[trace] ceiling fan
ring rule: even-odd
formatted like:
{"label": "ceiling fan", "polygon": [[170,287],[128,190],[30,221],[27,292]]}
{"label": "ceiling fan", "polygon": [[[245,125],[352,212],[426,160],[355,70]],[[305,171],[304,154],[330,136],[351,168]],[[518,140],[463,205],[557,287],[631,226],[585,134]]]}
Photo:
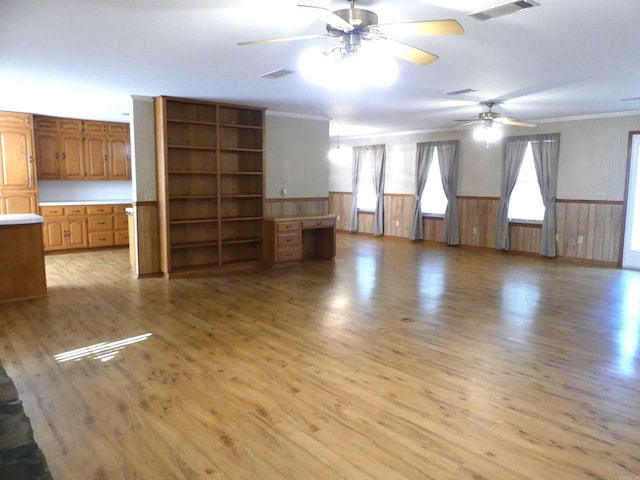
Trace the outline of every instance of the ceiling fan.
{"label": "ceiling fan", "polygon": [[533,123],[523,122],[515,118],[503,117],[498,113],[492,111],[493,106],[503,102],[497,101],[486,101],[479,104],[488,107],[488,111],[483,112],[478,115],[478,119],[471,119],[455,120],[459,122],[464,122],[454,128],[477,125],[490,128],[495,124],[528,127],[533,128],[537,126],[537,125]]}
{"label": "ceiling fan", "polygon": [[251,45],[312,39],[337,38],[342,40],[330,48],[327,54],[337,54],[342,58],[355,54],[363,42],[376,41],[383,41],[392,55],[409,62],[423,66],[435,62],[439,56],[391,38],[386,35],[438,35],[461,34],[465,31],[456,20],[440,20],[385,24],[378,24],[378,16],[372,11],[355,7],[355,0],[350,0],[350,8],[331,11],[326,8],[308,5],[298,5],[298,7],[308,9],[327,24],[326,29],[327,33],[242,42],[237,45]]}

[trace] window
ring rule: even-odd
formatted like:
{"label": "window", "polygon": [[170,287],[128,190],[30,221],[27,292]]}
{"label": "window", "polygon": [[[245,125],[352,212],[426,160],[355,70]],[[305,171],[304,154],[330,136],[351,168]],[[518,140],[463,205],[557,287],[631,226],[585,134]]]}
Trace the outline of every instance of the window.
{"label": "window", "polygon": [[438,148],[434,148],[434,155],[427,174],[427,180],[421,198],[421,209],[423,214],[444,215],[448,204],[448,200],[445,194],[442,184],[441,173],[439,163]]}
{"label": "window", "polygon": [[369,150],[363,156],[360,167],[358,192],[357,199],[357,206],[358,210],[370,211],[373,212],[376,208],[376,195],[373,177],[373,162]]}
{"label": "window", "polygon": [[509,220],[532,221],[543,221],[545,209],[540,190],[536,173],[531,143],[529,143],[526,149],[523,161],[517,178],[516,183],[510,198],[508,216]]}

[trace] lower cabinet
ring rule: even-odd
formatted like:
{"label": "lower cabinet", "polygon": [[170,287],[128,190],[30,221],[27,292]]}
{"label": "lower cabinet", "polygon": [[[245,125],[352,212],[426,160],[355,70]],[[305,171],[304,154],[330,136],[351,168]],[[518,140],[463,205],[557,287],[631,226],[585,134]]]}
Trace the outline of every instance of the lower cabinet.
{"label": "lower cabinet", "polygon": [[129,241],[127,217],[123,209],[128,205],[93,205],[89,206],[49,206],[40,208],[41,214],[44,218],[43,229],[44,251],[72,250],[101,247],[123,246],[128,245]]}
{"label": "lower cabinet", "polygon": [[11,191],[5,190],[0,193],[0,214],[11,214],[34,213],[38,211],[37,206],[37,195],[35,191],[23,191],[19,190]]}

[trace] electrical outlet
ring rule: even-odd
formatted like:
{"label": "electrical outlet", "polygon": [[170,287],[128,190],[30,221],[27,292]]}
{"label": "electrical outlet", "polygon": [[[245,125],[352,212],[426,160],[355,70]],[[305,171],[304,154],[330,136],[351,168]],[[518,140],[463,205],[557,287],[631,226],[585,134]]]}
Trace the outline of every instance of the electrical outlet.
{"label": "electrical outlet", "polygon": [[596,192],[595,194],[595,198],[599,200],[603,200],[607,198],[607,193],[605,192]]}
{"label": "electrical outlet", "polygon": [[584,237],[581,235],[580,234],[577,238],[577,243],[579,244],[583,244],[584,240]]}
{"label": "electrical outlet", "polygon": [[472,233],[473,235],[477,235],[478,231],[478,227],[474,226],[472,229]]}
{"label": "electrical outlet", "polygon": [[399,220],[395,220],[395,226],[398,227],[400,226],[400,224]]}
{"label": "electrical outlet", "polygon": [[336,221],[339,222],[340,220],[340,215],[337,215],[336,217]]}

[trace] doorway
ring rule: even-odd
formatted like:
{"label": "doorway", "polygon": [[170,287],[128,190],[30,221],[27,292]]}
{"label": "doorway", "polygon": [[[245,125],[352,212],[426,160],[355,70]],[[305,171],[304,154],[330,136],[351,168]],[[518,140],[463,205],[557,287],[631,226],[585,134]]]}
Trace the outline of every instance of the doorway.
{"label": "doorway", "polygon": [[628,268],[635,268],[640,269],[640,181],[639,177],[640,163],[640,132],[632,132],[630,136],[630,148],[629,169],[627,191],[627,199],[622,266]]}

